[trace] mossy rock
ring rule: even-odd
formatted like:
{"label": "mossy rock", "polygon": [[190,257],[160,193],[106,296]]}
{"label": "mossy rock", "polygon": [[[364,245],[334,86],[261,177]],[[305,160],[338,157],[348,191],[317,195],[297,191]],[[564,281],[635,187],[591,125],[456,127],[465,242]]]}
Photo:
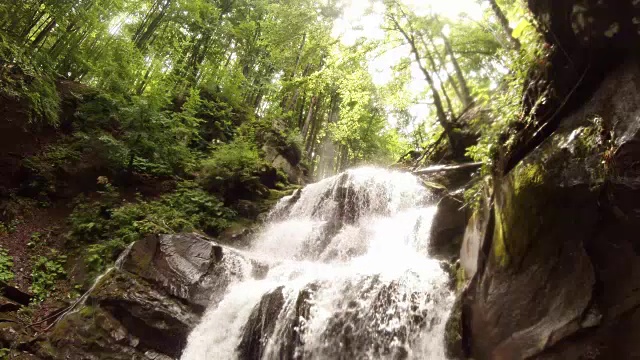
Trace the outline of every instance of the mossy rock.
{"label": "mossy rock", "polygon": [[533,243],[542,239],[550,238],[559,239],[565,236],[571,236],[576,222],[583,221],[579,214],[584,214],[588,220],[592,215],[585,214],[582,210],[595,211],[596,202],[607,175],[607,171],[603,164],[605,145],[599,137],[602,131],[601,122],[593,119],[585,118],[572,130],[568,128],[560,130],[506,176],[495,181],[495,223],[493,239],[493,260],[504,266],[518,266],[524,257],[528,255]]}
{"label": "mossy rock", "polygon": [[55,359],[71,358],[122,359],[146,359],[144,353],[148,350],[153,350],[171,357],[179,356],[191,328],[197,321],[197,315],[183,304],[155,290],[151,285],[131,274],[115,269],[104,276],[89,295],[84,306],[65,316],[55,325],[47,336],[47,340],[39,347]]}
{"label": "mossy rock", "polygon": [[464,359],[463,351],[462,320],[462,297],[458,296],[455,301],[445,326],[444,343],[445,341],[445,352],[448,359]]}
{"label": "mossy rock", "polygon": [[464,292],[463,309],[465,355],[477,359],[627,359],[640,352],[637,340],[640,333],[640,271],[638,234],[640,230],[640,129],[639,68],[635,59],[609,75],[589,101],[568,115],[558,119],[558,127],[534,149],[530,149],[506,174],[494,174],[491,212],[495,221],[480,238],[487,240],[477,250],[479,267]]}

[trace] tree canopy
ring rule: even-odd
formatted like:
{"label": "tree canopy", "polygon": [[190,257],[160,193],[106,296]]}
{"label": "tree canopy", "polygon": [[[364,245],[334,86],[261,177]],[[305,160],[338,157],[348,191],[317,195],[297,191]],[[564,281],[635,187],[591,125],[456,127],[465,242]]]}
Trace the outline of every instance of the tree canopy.
{"label": "tree canopy", "polygon": [[[490,126],[493,121],[477,111],[469,117],[470,109],[489,109],[494,98],[516,95],[508,77],[518,70],[517,81],[522,82],[522,70],[508,65],[537,46],[524,7],[517,1],[478,0],[485,14],[475,19],[461,13],[457,18],[446,17],[428,7],[426,11],[401,0],[371,0],[367,5],[369,12],[377,12],[385,39],[371,39],[364,34],[353,44],[345,44],[334,32],[335,25],[351,7],[349,2],[334,0],[96,0],[27,0],[0,4],[0,50],[2,82],[4,96],[26,98],[31,104],[32,121],[58,123],[59,105],[54,83],[60,80],[82,83],[101,91],[103,110],[90,110],[116,113],[124,136],[100,141],[120,144],[122,160],[131,167],[136,161],[160,162],[176,171],[177,164],[192,164],[195,160],[193,150],[232,140],[243,123],[263,122],[298,144],[305,164],[315,173],[325,175],[363,162],[391,163],[409,150],[424,151],[422,158],[436,161],[435,154],[444,151],[454,160],[462,160],[478,141],[479,127]],[[377,84],[371,72],[371,60],[389,50],[399,54],[389,66],[394,76],[384,84]],[[422,78],[421,91],[411,93],[406,87]],[[411,110],[421,103],[429,105],[418,114]],[[25,73],[26,77],[12,75],[12,71]]]}

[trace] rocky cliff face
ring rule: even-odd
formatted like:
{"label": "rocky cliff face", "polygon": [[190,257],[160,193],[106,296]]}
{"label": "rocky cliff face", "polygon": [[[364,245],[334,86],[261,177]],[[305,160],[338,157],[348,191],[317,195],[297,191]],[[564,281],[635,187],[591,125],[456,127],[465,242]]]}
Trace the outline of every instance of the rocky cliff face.
{"label": "rocky cliff face", "polygon": [[[532,1],[530,7],[548,28],[557,46],[566,45],[565,60],[559,60],[559,53],[546,77],[556,87],[555,109],[548,107],[547,117],[540,113],[535,119],[547,129],[531,136],[503,157],[503,166],[487,187],[484,204],[479,207],[468,225],[461,253],[461,262],[470,281],[463,294],[461,306],[465,356],[477,359],[629,359],[640,357],[640,294],[640,241],[640,65],[633,46],[637,41],[639,23],[634,16],[640,9],[637,1]],[[561,72],[576,55],[577,75],[573,77]],[[565,86],[573,81],[573,90]]]}

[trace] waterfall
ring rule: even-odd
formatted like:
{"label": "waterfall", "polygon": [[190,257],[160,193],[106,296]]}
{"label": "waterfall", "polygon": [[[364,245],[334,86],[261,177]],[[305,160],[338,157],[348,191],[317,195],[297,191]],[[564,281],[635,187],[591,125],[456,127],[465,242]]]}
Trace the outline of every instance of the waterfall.
{"label": "waterfall", "polygon": [[182,360],[260,359],[445,359],[443,341],[445,324],[454,296],[449,287],[449,278],[438,262],[428,256],[428,245],[431,222],[437,209],[429,193],[413,175],[374,168],[362,168],[349,171],[308,186],[290,197],[282,199],[272,211],[265,226],[255,237],[248,255],[269,265],[269,272],[264,279],[252,279],[236,283],[219,303],[212,304],[189,337]]}

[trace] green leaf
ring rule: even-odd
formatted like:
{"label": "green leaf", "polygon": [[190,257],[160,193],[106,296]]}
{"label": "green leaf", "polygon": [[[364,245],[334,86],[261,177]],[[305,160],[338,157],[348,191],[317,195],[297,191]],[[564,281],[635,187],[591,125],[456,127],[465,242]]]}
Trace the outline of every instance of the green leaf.
{"label": "green leaf", "polygon": [[531,30],[534,29],[530,22],[526,19],[524,18],[520,20],[518,24],[514,29],[512,33],[512,36],[517,39],[521,38],[524,35],[525,31]]}

